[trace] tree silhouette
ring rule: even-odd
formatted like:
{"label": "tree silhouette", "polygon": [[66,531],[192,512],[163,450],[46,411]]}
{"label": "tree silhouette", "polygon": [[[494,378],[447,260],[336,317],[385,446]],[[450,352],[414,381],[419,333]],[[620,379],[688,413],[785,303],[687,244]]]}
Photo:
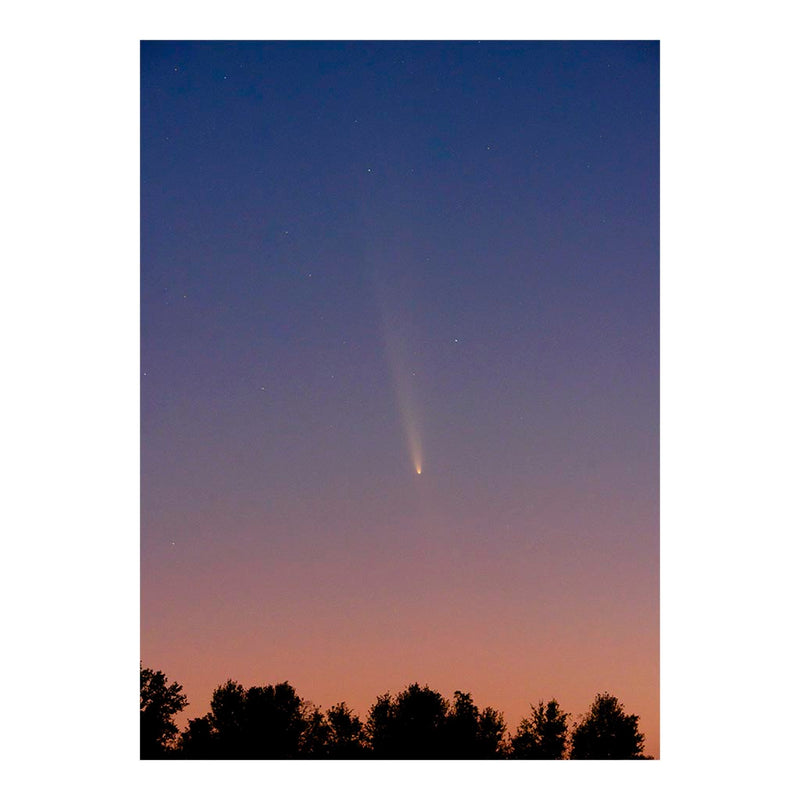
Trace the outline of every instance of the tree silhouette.
{"label": "tree silhouette", "polygon": [[213,693],[211,703],[211,712],[208,716],[208,721],[211,727],[215,756],[221,758],[239,758],[244,757],[245,744],[245,708],[246,698],[243,686],[229,679],[226,683],[218,687]]}
{"label": "tree silhouette", "polygon": [[303,702],[289,683],[285,682],[273,686],[251,687],[246,695],[245,758],[292,758],[301,755],[301,741],[309,725]]}
{"label": "tree silhouette", "polygon": [[504,758],[507,754],[507,746],[504,742],[506,727],[502,713],[490,707],[485,707],[479,717],[479,729],[478,734],[480,743],[479,754],[475,757],[486,758]]}
{"label": "tree silhouette", "polygon": [[246,689],[241,684],[229,680],[214,691],[211,703],[211,712],[205,716],[191,720],[181,739],[181,754],[187,758],[241,759],[272,759],[357,757],[362,749],[361,723],[343,703],[324,714],[315,706],[299,697],[288,682]]}
{"label": "tree silhouette", "polygon": [[186,696],[182,692],[182,686],[175,682],[169,685],[163,672],[145,668],[140,664],[140,758],[145,759],[160,758],[170,753],[178,729],[172,720],[175,715],[188,705]]}
{"label": "tree silhouette", "polygon": [[571,758],[576,760],[595,759],[629,759],[642,758],[644,735],[638,731],[639,717],[633,714],[625,715],[623,706],[617,698],[607,693],[597,694],[588,714],[584,716],[573,732]]}
{"label": "tree silhouette", "polygon": [[192,758],[243,759],[270,758],[294,758],[301,755],[300,743],[308,725],[304,712],[303,702],[288,683],[245,689],[240,683],[229,680],[214,691],[211,703],[211,712],[204,717],[192,720],[181,741],[182,755]]}
{"label": "tree silhouette", "polygon": [[186,731],[181,734],[178,750],[182,757],[196,759],[212,759],[218,757],[218,749],[217,737],[211,721],[211,714],[190,720]]}
{"label": "tree silhouette", "polygon": [[304,703],[302,710],[305,725],[299,743],[298,755],[307,758],[328,758],[331,754],[331,747],[332,731],[326,717],[319,708],[310,703]]}
{"label": "tree silhouette", "polygon": [[522,720],[511,742],[512,758],[543,760],[548,759],[562,759],[566,757],[568,734],[567,719],[569,715],[561,710],[557,701],[553,698],[546,705],[541,701],[535,706],[531,706],[532,712],[530,716]]}
{"label": "tree silhouette", "polygon": [[388,693],[380,696],[370,710],[366,726],[373,755],[379,758],[497,758],[503,756],[503,740],[506,728],[501,713],[488,707],[479,712],[469,693],[456,691],[452,705],[438,692],[414,682],[394,698]]}
{"label": "tree silhouette", "polygon": [[536,759],[643,759],[644,735],[638,731],[639,716],[627,714],[617,698],[607,693],[597,695],[589,712],[573,727],[570,750],[567,717],[555,699],[532,706],[530,715],[523,719],[509,742],[502,714],[489,706],[480,711],[468,692],[456,691],[451,702],[429,687],[413,683],[393,697],[389,692],[378,697],[369,712],[365,725],[343,701],[325,711],[300,697],[289,682],[246,688],[231,679],[214,690],[209,714],[190,720],[175,748],[176,727],[172,718],[188,704],[179,683],[168,683],[163,673],[141,667],[141,748],[142,758],[182,757],[192,759],[344,759],[377,757],[387,759],[480,759],[497,758]]}
{"label": "tree silhouette", "polygon": [[445,723],[449,704],[439,693],[415,683],[393,698],[388,693],[379,697],[370,710],[367,725],[373,753],[377,758],[441,758],[445,753]]}
{"label": "tree silhouette", "polygon": [[359,718],[342,702],[329,709],[325,714],[330,731],[329,748],[329,755],[333,758],[357,758],[364,757],[366,744],[364,728]]}
{"label": "tree silhouette", "polygon": [[480,714],[469,693],[456,691],[450,710],[447,716],[445,728],[446,733],[444,757],[468,759],[497,758],[503,755],[503,738],[506,730],[502,715],[494,709],[487,707]]}

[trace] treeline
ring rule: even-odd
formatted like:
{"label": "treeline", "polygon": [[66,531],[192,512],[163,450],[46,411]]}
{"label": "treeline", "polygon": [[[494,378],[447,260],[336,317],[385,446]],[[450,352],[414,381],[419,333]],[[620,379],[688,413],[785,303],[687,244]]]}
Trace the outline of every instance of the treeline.
{"label": "treeline", "polygon": [[534,705],[512,735],[508,732],[501,713],[490,707],[479,710],[469,693],[457,691],[451,701],[427,686],[414,683],[395,695],[387,693],[375,699],[364,722],[343,702],[325,711],[300,697],[289,683],[246,688],[230,679],[213,692],[210,713],[190,720],[186,729],[180,732],[173,718],[189,704],[178,682],[169,683],[164,673],[141,667],[141,757],[145,759],[502,759],[643,759],[644,737],[638,728],[639,716],[625,713],[619,699],[607,693],[597,694],[590,709],[573,724],[555,699]]}

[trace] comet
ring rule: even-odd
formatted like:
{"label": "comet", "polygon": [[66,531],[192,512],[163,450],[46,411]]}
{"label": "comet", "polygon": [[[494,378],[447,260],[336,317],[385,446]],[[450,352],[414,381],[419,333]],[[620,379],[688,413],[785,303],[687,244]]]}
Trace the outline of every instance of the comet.
{"label": "comet", "polygon": [[412,377],[415,373],[411,370],[404,337],[400,334],[402,327],[396,314],[389,314],[384,294],[375,280],[376,294],[379,308],[387,360],[393,381],[396,400],[402,426],[405,436],[409,458],[416,475],[421,475],[423,467],[423,451],[418,412],[412,384]]}

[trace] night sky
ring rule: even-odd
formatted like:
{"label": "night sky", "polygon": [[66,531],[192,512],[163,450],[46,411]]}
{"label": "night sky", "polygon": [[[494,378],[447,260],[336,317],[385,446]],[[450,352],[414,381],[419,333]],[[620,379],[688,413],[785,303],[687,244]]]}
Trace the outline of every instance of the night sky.
{"label": "night sky", "polygon": [[596,692],[611,691],[640,719],[648,754],[658,756],[659,636],[659,50],[656,42],[514,42],[144,42],[141,51],[141,654],[143,663],[182,683],[191,703],[181,720],[206,713],[213,688],[230,677],[248,686],[286,680],[323,709],[344,699],[363,716],[377,695],[419,680],[449,696],[457,688],[502,711],[512,731],[533,702],[555,696],[574,716],[587,711]]}

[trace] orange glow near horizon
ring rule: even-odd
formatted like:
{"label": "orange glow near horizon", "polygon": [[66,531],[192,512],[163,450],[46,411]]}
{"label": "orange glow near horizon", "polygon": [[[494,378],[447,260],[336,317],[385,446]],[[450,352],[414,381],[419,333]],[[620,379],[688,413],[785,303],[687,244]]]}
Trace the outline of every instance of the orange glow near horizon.
{"label": "orange glow near horizon", "polygon": [[[299,539],[264,543],[258,526],[238,533],[247,544],[221,560],[213,549],[193,548],[187,569],[168,587],[144,587],[146,602],[165,592],[192,604],[174,601],[144,609],[143,622],[148,631],[142,661],[182,684],[191,704],[177,721],[181,727],[209,710],[213,690],[230,678],[247,687],[289,681],[304,698],[325,709],[343,700],[364,720],[378,695],[398,692],[411,683],[427,684],[451,700],[455,690],[471,692],[476,703],[502,712],[511,735],[536,702],[556,698],[573,723],[588,710],[597,692],[615,693],[628,712],[639,715],[647,754],[659,757],[658,664],[658,597],[646,605],[626,600],[645,595],[654,578],[617,552],[594,552],[578,559],[570,546],[571,528],[561,526],[548,545],[523,554],[507,545],[495,549],[487,527],[464,516],[446,523],[425,502],[440,489],[435,475],[422,486],[421,504],[394,520],[320,544],[299,545],[307,536],[298,505],[293,535]],[[335,520],[342,511],[331,496],[318,499]],[[364,501],[363,511],[382,517],[384,506]],[[165,557],[180,558],[173,547]],[[160,625],[152,622],[156,607]]]}

